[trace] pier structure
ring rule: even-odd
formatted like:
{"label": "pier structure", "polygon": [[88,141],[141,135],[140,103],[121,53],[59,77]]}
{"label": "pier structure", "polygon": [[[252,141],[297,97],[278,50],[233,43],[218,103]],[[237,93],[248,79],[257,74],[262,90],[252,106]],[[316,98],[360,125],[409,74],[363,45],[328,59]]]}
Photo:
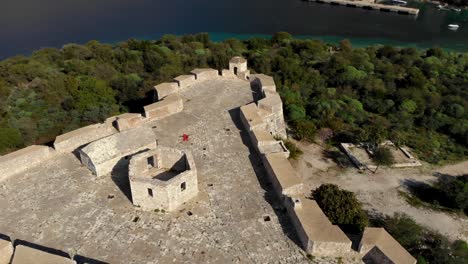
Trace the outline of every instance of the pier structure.
{"label": "pier structure", "polygon": [[369,1],[363,1],[341,0],[306,0],[304,1],[312,2],[325,3],[350,7],[358,7],[370,10],[379,10],[385,12],[393,12],[401,14],[414,15],[419,15],[419,9],[415,8],[405,7],[399,6],[387,5],[376,3]]}

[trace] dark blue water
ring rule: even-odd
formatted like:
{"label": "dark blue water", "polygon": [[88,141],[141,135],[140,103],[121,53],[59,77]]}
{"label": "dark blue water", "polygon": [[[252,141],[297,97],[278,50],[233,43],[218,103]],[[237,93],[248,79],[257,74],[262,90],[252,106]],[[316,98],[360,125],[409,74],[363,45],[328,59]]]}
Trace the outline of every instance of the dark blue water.
{"label": "dark blue water", "polygon": [[[245,38],[254,35],[269,35],[278,31],[287,31],[295,35],[307,36],[332,41],[348,38],[361,45],[380,43],[387,43],[427,47],[435,45],[461,51],[468,51],[468,10],[461,13],[438,10],[428,5],[423,5],[421,13],[418,17],[321,4],[304,2],[299,0],[121,0],[2,0],[0,6],[0,58],[18,54],[27,54],[36,49],[43,47],[58,47],[71,42],[84,43],[93,39],[105,42],[115,42],[132,38],[157,38],[165,34],[180,34],[202,32],[212,32],[212,39],[221,39],[233,36]],[[450,23],[458,23],[461,27],[457,32],[449,31],[446,25]]]}

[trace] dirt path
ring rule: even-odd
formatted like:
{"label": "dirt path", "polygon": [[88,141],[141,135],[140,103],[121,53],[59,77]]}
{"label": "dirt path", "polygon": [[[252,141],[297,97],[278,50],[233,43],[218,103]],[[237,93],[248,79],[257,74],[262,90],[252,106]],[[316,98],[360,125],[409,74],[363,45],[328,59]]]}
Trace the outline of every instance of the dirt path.
{"label": "dirt path", "polygon": [[[443,234],[452,240],[459,239],[468,240],[468,217],[454,215],[410,206],[398,193],[399,190],[404,190],[407,183],[415,181],[428,183],[437,179],[433,175],[437,172],[455,175],[462,173],[466,173],[468,166],[468,161],[436,169],[431,169],[428,165],[421,168],[393,169],[380,169],[374,174],[370,172],[359,173],[358,170],[345,161],[341,160],[339,153],[332,152],[324,155],[324,148],[316,144],[307,144],[299,143],[300,147],[304,151],[304,155],[297,161],[293,162],[298,171],[304,179],[307,189],[311,190],[319,186],[324,183],[333,183],[345,189],[355,192],[358,198],[363,204],[366,210],[382,213],[388,215],[392,215],[397,212],[405,213],[412,217],[416,222],[439,232]],[[337,158],[343,166],[341,167],[336,164],[330,156]]]}

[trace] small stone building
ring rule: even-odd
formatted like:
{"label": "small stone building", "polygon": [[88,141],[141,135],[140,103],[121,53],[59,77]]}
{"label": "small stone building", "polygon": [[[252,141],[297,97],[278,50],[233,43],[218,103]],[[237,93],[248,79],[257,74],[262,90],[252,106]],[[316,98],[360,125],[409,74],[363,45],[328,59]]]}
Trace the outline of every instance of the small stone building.
{"label": "small stone building", "polygon": [[173,211],[183,204],[197,195],[198,191],[198,185],[197,172],[194,160],[191,153],[174,149],[163,147],[158,148],[141,153],[132,157],[129,167],[129,178],[133,204],[140,207],[145,210],[158,210]]}
{"label": "small stone building", "polygon": [[382,264],[414,264],[417,262],[415,258],[406,251],[384,228],[380,228],[366,227],[363,234],[361,241],[359,245],[359,252],[363,255],[363,259],[372,262]]}
{"label": "small stone building", "polygon": [[147,127],[141,127],[139,128],[133,129],[118,133],[91,143],[79,151],[81,161],[91,172],[97,176],[105,175],[112,172],[113,168],[120,162],[124,162],[128,157],[134,154],[148,149],[152,149],[156,147],[156,138],[151,128]]}
{"label": "small stone building", "polygon": [[241,57],[237,56],[232,58],[229,63],[229,71],[239,78],[246,80],[248,80],[250,76],[250,72],[247,67],[247,60]]}

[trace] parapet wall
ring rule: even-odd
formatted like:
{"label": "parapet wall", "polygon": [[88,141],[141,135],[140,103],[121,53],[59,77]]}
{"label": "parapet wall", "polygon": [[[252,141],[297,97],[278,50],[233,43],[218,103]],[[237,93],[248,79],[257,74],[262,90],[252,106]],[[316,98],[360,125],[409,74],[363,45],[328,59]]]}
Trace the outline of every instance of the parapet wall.
{"label": "parapet wall", "polygon": [[13,175],[17,174],[34,167],[35,166],[54,156],[57,152],[55,150],[49,147],[45,146],[34,145],[25,148],[0,157],[0,182],[7,179]]}
{"label": "parapet wall", "polygon": [[[302,244],[303,249],[310,254],[319,255],[332,255],[343,254],[351,251],[351,242],[337,226],[332,225],[315,201],[303,198],[303,182],[288,160],[289,154],[281,140],[275,140],[275,136],[282,138],[287,138],[282,101],[276,90],[273,78],[264,74],[250,75],[251,86],[260,91],[261,97],[258,101],[241,107],[240,114],[241,121],[248,132],[251,140],[260,155],[273,188],[287,210]],[[231,67],[239,66],[234,62]]]}
{"label": "parapet wall", "polygon": [[54,143],[54,148],[59,152],[64,153],[68,152],[72,152],[89,143],[102,138],[109,136],[118,132],[111,124],[106,123],[102,124],[95,124],[80,128],[58,136],[57,137]]}

